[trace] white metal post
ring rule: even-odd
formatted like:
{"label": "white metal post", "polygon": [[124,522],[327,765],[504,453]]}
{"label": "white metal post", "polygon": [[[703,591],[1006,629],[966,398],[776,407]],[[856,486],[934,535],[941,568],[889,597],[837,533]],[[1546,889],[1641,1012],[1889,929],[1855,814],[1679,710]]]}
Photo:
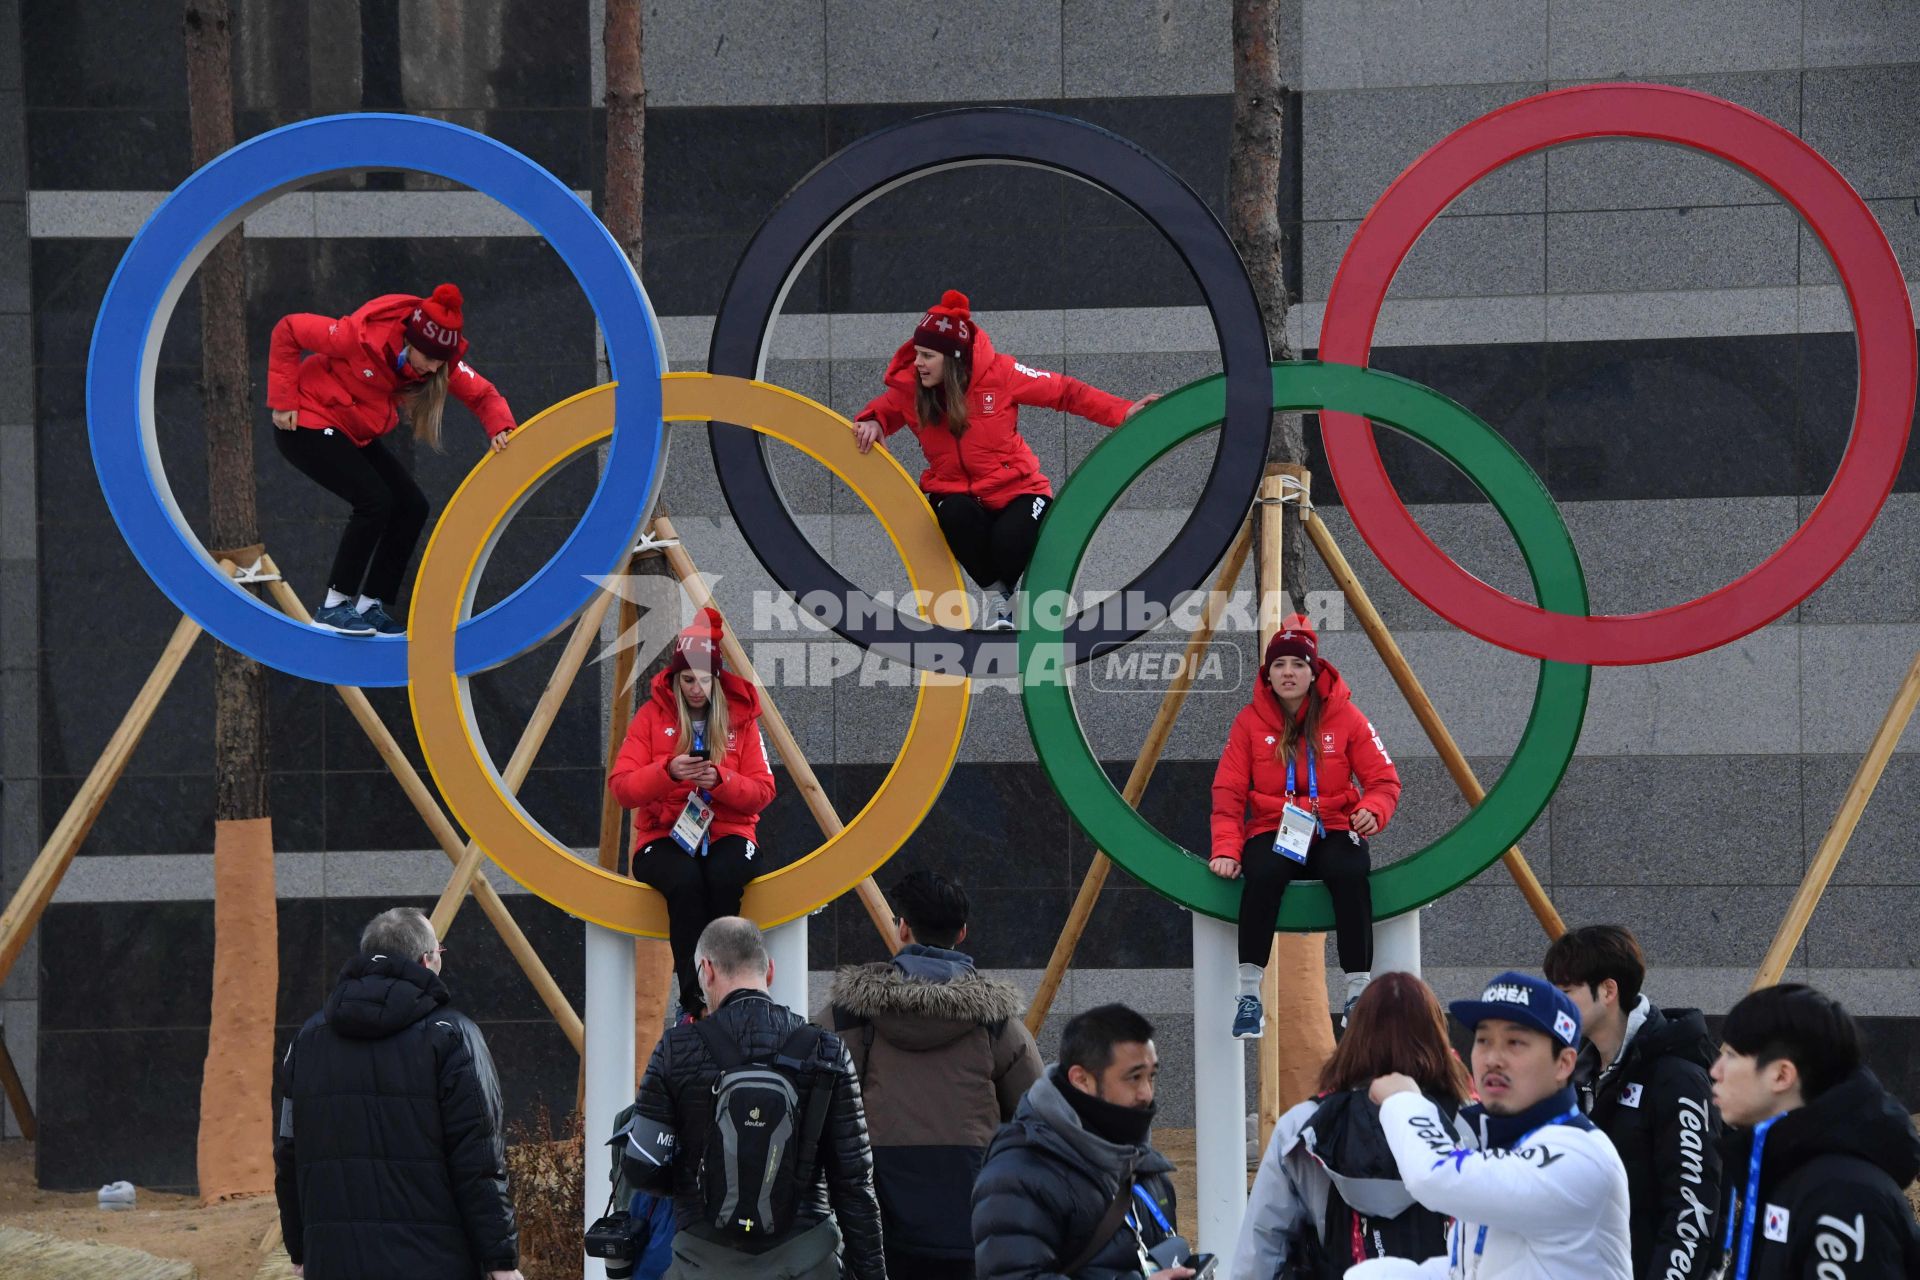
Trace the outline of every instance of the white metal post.
{"label": "white metal post", "polygon": [[[585,1225],[590,1225],[605,1209],[609,1191],[606,1140],[612,1130],[615,1115],[634,1101],[636,1072],[635,1007],[635,948],[632,936],[588,922],[585,927],[585,1091],[584,1132],[586,1153],[583,1200]],[[586,1257],[584,1280],[605,1280],[604,1261]]]}
{"label": "white metal post", "polygon": [[803,1016],[809,1015],[808,956],[808,917],[803,916],[765,932],[765,942],[774,966],[774,974],[771,995],[775,1002],[786,1006]]}
{"label": "white metal post", "polygon": [[1376,975],[1390,971],[1406,972],[1416,977],[1421,976],[1421,940],[1419,912],[1418,908],[1374,924],[1374,962],[1372,972]]}
{"label": "white metal post", "polygon": [[1195,1249],[1220,1256],[1219,1274],[1228,1274],[1247,1200],[1246,1072],[1244,1046],[1231,1035],[1237,979],[1237,926],[1196,912],[1192,914],[1194,1011],[1194,1081],[1197,1176]]}

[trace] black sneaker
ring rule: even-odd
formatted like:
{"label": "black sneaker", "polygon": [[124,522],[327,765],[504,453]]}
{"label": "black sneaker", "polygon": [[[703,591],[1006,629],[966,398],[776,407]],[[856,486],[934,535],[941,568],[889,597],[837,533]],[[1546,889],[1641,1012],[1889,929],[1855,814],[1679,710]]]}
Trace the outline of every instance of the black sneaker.
{"label": "black sneaker", "polygon": [[406,626],[392,618],[385,610],[381,602],[375,600],[368,608],[360,613],[361,618],[371,626],[378,635],[405,635]]}

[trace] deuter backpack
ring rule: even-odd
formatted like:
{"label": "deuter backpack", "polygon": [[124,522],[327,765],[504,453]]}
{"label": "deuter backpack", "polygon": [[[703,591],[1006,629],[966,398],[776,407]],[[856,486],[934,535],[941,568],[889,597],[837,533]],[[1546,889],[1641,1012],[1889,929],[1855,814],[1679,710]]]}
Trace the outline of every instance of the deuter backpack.
{"label": "deuter backpack", "polygon": [[698,1166],[706,1226],[723,1241],[739,1244],[771,1243],[792,1228],[798,1207],[814,1180],[819,1145],[830,1103],[833,1072],[819,1059],[822,1031],[809,1025],[798,1028],[773,1057],[751,1059],[709,1018],[693,1024],[722,1071],[713,1088],[713,1116]]}

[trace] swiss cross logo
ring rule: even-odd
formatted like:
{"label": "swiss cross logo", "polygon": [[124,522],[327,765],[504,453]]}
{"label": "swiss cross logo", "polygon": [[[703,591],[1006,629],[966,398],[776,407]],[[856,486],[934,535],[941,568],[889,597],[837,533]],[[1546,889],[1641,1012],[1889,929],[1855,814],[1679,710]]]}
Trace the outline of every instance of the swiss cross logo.
{"label": "swiss cross logo", "polygon": [[944,334],[952,328],[952,324],[947,318],[943,316],[936,321],[934,327]]}
{"label": "swiss cross logo", "polygon": [[1774,1242],[1785,1243],[1788,1239],[1790,1215],[1787,1209],[1769,1203],[1765,1206],[1764,1233],[1766,1239]]}
{"label": "swiss cross logo", "polygon": [[996,393],[990,391],[983,393],[983,414],[991,414],[995,412],[996,406]]}
{"label": "swiss cross logo", "polygon": [[1328,753],[1333,753],[1336,749],[1336,739],[1334,734],[1330,732],[1323,732],[1322,737],[1324,751]]}

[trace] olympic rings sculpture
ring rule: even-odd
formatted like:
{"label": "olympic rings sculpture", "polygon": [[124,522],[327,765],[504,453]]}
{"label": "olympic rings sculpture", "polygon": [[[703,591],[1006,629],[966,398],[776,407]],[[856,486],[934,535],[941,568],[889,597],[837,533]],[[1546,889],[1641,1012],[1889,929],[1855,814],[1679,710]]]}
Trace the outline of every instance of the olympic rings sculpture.
{"label": "olympic rings sculpture", "polygon": [[[809,254],[864,203],[916,176],[964,164],[1021,163],[1083,178],[1132,205],[1172,242],[1200,286],[1220,335],[1224,373],[1166,396],[1102,442],[1064,483],[1028,570],[1030,598],[1070,588],[1090,538],[1127,483],[1170,448],[1219,424],[1222,438],[1200,502],[1173,545],[1129,588],[1163,612],[1202,581],[1242,523],[1261,469],[1271,409],[1320,409],[1334,478],[1361,534],[1394,576],[1448,621],[1497,645],[1542,659],[1534,707],[1516,753],[1483,804],[1428,848],[1373,873],[1377,919],[1418,907],[1475,876],[1531,824],[1556,789],[1577,742],[1594,664],[1661,662],[1721,645],[1770,621],[1813,592],[1857,546],[1890,491],[1908,439],[1920,366],[1904,279],[1876,219],[1836,171],[1793,133],[1751,111],[1697,92],[1652,84],[1562,88],[1509,105],[1462,127],[1410,166],[1370,210],[1344,257],[1325,311],[1320,362],[1272,363],[1256,299],[1231,244],[1198,195],[1134,144],[1081,121],[1019,109],[966,109],[923,118],[856,142],[802,180],[747,247],[716,318],[709,375],[667,375],[657,321],[625,257],[577,196],[523,155],[461,127],[415,117],[371,114],[314,119],[261,135],[210,163],[175,191],[134,238],[102,304],[90,359],[87,414],[97,470],[117,524],[161,590],[223,642],[280,671],[333,684],[409,686],[421,743],[448,804],[488,854],[534,892],[573,913],[634,934],[663,935],[666,917],[657,893],[576,859],[508,796],[472,722],[465,676],[512,658],[564,627],[631,547],[663,478],[665,420],[715,420],[712,448],[725,495],[752,549],[785,590],[866,602],[829,620],[846,639],[919,668],[920,689],[908,740],[881,790],[839,837],[750,885],[744,910],[767,925],[800,916],[839,895],[890,857],[927,814],[959,752],[972,674],[1016,651],[1035,750],[1075,821],[1137,878],[1193,910],[1232,919],[1240,890],[1142,821],[1101,770],[1074,718],[1066,670],[1145,632],[1093,616],[1033,617],[1013,640],[882,612],[807,545],[774,486],[755,433],[800,447],[843,477],[878,514],[918,589],[949,599],[964,586],[927,505],[887,453],[857,454],[845,419],[792,393],[757,382],[772,318]],[[1417,237],[1455,196],[1498,166],[1542,148],[1596,136],[1657,139],[1713,153],[1769,185],[1808,221],[1837,264],[1859,335],[1860,389],[1849,447],[1827,496],[1779,553],[1732,585],[1682,606],[1626,617],[1590,617],[1581,565],[1549,494],[1493,429],[1438,393],[1363,367],[1391,277]],[[434,528],[417,577],[407,640],[337,637],[270,611],[223,576],[181,518],[159,463],[152,399],[159,342],[180,293],[214,242],[272,197],[325,175],[371,168],[430,171],[496,197],[546,236],[589,294],[618,380],[535,414],[511,450],[482,459]],[[1539,603],[1530,606],[1477,581],[1427,539],[1390,485],[1370,436],[1369,418],[1414,435],[1466,472],[1500,511],[1521,544]],[[548,474],[584,449],[611,438],[606,471],[578,530],[533,579],[490,610],[470,618],[474,585],[500,527]],[[1315,931],[1331,922],[1325,890],[1311,883],[1288,897],[1281,928]]]}

